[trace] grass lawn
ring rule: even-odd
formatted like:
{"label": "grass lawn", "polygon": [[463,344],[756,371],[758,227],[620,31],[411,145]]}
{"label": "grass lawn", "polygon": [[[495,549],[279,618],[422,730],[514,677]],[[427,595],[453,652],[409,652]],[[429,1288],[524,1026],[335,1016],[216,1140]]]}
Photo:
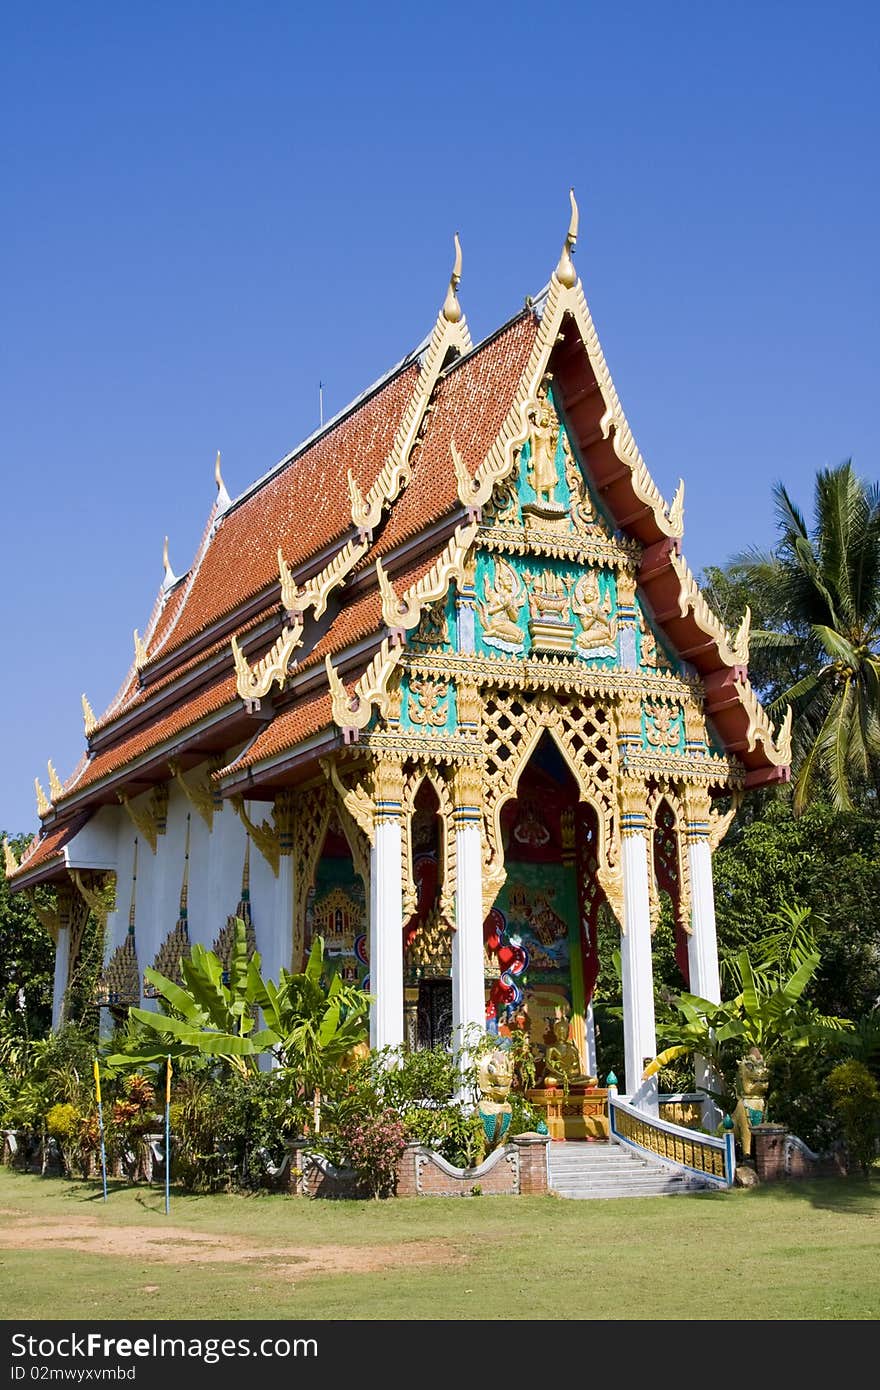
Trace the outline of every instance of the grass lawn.
{"label": "grass lawn", "polygon": [[106,1205],[98,1184],[0,1170],[0,1317],[11,1319],[308,1319],[481,1320],[493,1316],[485,1299],[503,1290],[505,1305],[527,1319],[567,1320],[876,1319],[880,1313],[880,1181],[830,1179],[675,1197],[574,1201],[548,1197],[413,1198],[374,1202],[311,1200],[274,1195],[199,1197],[173,1193],[170,1216],[165,1215],[163,1189],[112,1184]]}

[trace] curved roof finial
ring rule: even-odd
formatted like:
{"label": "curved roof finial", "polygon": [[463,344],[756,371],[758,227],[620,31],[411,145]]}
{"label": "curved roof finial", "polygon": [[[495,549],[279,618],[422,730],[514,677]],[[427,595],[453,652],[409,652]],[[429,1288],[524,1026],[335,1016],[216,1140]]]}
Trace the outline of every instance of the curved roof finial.
{"label": "curved roof finial", "polygon": [[221,454],[219,449],[216,456],[214,475],[215,481],[218,491],[217,503],[219,510],[223,511],[227,509],[231,503],[231,499],[222,477],[221,468]]}
{"label": "curved roof finial", "polygon": [[163,585],[163,589],[167,589],[177,582],[177,578],[170,566],[168,550],[168,537],[165,535],[163,547],[163,566],[164,572]]}
{"label": "curved roof finial", "polygon": [[576,244],[579,226],[579,212],[573,189],[571,187],[570,192],[571,214],[569,226],[565,241],[555,273],[558,280],[565,288],[573,288],[577,281],[577,274],[571,256]]}
{"label": "curved roof finial", "polygon": [[457,232],[454,234],[455,260],[445,301],[442,312],[447,321],[454,323],[460,322],[462,315],[462,311],[456,293],[461,280],[462,254],[459,236]]}

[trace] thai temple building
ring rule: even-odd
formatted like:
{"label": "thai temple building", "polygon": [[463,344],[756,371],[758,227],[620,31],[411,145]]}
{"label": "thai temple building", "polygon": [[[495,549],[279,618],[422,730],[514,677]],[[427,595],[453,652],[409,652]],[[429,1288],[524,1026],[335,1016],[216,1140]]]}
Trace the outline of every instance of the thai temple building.
{"label": "thai temple building", "polygon": [[526,1005],[533,1030],[566,1017],[585,1075],[599,1073],[590,1003],[600,970],[599,921],[610,922],[621,953],[626,1073],[620,1088],[648,1111],[657,1098],[641,1073],[656,1050],[651,942],[668,894],[683,988],[720,999],[711,858],[746,790],[788,779],[791,717],[774,729],[748,682],[749,612],[734,634],[711,611],[682,554],[683,485],[666,501],[652,481],[616,393],[572,258],[579,224],[573,194],[570,228],[548,287],[476,345],[459,303],[460,247],[444,302],[429,335],[372,387],[233,500],[216,465],[216,498],[190,568],[176,576],[165,553],[164,577],[118,694],[98,718],[84,696],[86,752],[64,784],[50,763],[47,792],[37,783],[40,831],[18,864],[7,845],[6,868],[15,891],[53,885],[58,908],[42,914],[56,941],[55,1020],[58,1024],[89,911],[105,925],[106,952],[99,994],[108,1021],[145,997],[145,966],[173,976],[193,941],[227,953],[235,916],[242,916],[268,976],[300,967],[316,933],[346,976],[372,992],[370,1044],[423,1046],[496,1027]]}

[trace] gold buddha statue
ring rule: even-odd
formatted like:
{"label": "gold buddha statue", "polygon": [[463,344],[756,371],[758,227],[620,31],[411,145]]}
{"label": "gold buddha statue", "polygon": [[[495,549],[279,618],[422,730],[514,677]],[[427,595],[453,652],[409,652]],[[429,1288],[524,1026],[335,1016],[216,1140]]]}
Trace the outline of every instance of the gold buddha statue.
{"label": "gold buddha statue", "polygon": [[543,1087],[562,1086],[566,1089],[572,1085],[585,1086],[595,1086],[598,1078],[585,1075],[581,1070],[581,1059],[577,1048],[569,1036],[570,1023],[566,1014],[558,1014],[552,1025],[553,1036],[545,1051],[545,1064],[542,1082]]}

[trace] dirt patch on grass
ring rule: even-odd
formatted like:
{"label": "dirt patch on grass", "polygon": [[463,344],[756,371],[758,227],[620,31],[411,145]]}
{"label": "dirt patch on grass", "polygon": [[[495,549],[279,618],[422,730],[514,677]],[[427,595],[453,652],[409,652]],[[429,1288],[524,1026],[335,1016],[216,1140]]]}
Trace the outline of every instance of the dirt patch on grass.
{"label": "dirt patch on grass", "polygon": [[103,1226],[98,1220],[79,1216],[75,1221],[28,1217],[15,1212],[3,1211],[4,1221],[0,1236],[0,1249],[37,1251],[62,1248],[83,1253],[141,1259],[166,1264],[265,1263],[280,1273],[287,1271],[291,1277],[322,1273],[373,1272],[402,1265],[443,1263],[447,1265],[456,1260],[455,1253],[440,1242],[408,1242],[397,1245],[325,1245],[309,1247],[278,1243],[267,1244],[233,1237],[217,1236],[175,1225],[158,1230],[151,1226]]}

